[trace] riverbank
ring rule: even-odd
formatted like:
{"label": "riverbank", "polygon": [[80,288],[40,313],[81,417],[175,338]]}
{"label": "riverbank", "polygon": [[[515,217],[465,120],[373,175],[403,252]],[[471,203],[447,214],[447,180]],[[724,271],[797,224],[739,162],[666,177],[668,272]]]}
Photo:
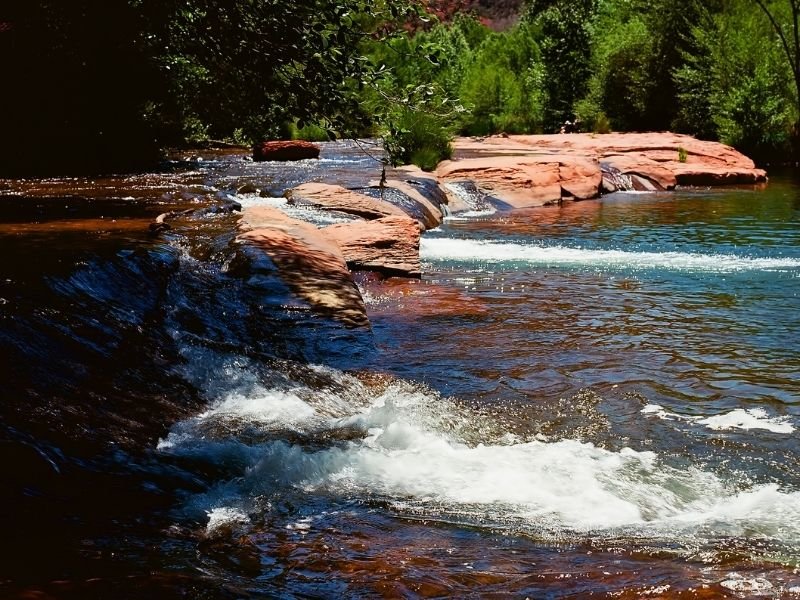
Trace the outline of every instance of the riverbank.
{"label": "riverbank", "polygon": [[[453,160],[440,164],[434,173],[426,173],[412,166],[389,170],[384,181],[378,181],[365,170],[363,179],[345,185],[326,183],[324,176],[283,191],[287,203],[279,208],[296,214],[272,219],[282,224],[240,234],[239,240],[255,245],[275,262],[288,265],[282,271],[285,281],[298,289],[313,290],[327,281],[325,299],[306,290],[304,297],[317,299],[311,303],[329,313],[330,304],[341,305],[344,322],[364,323],[367,317],[362,303],[342,300],[352,296],[353,282],[341,278],[345,263],[353,272],[372,271],[384,276],[419,277],[422,273],[419,259],[420,233],[438,227],[447,216],[478,214],[487,207],[502,211],[526,209],[600,198],[603,194],[621,191],[669,191],[681,186],[764,185],[767,180],[766,172],[756,167],[752,160],[726,145],[671,133],[639,134],[574,134],[531,136],[497,136],[486,138],[457,138]],[[296,261],[286,261],[287,248],[294,248],[295,255],[307,261],[322,245],[332,250],[314,264],[329,265],[330,269],[296,268]],[[252,221],[265,222],[262,206],[245,207],[242,221],[246,230],[253,230]],[[306,221],[314,217],[310,210],[325,213],[337,223],[326,222],[314,229]],[[261,191],[252,185],[246,191]]]}

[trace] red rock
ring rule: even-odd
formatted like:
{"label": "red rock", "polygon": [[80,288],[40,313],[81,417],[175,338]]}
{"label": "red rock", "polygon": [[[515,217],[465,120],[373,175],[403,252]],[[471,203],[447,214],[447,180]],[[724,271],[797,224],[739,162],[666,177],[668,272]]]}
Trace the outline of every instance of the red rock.
{"label": "red rock", "polygon": [[341,250],[336,242],[324,235],[322,231],[308,223],[291,218],[281,211],[265,207],[254,207],[244,211],[240,227],[244,232],[237,238],[242,242],[251,244],[266,253],[279,270],[281,278],[297,296],[303,299],[317,312],[333,317],[349,326],[369,326],[364,302],[348,268]]}
{"label": "red rock", "polygon": [[373,221],[356,221],[351,223],[331,225],[322,230],[328,238],[337,242],[343,253],[347,264],[352,268],[358,270],[372,270],[392,275],[401,275],[418,278],[421,274],[421,268],[419,256],[420,231],[416,221],[408,217],[389,216]]}
{"label": "red rock", "polygon": [[755,175],[753,169],[739,168],[713,168],[709,167],[697,168],[687,165],[676,169],[676,175],[677,183],[681,185],[692,186],[711,186],[745,184],[760,183],[766,181],[766,175],[762,176]]}
{"label": "red rock", "polygon": [[307,159],[314,159],[319,157],[321,150],[320,146],[307,141],[297,140],[291,141],[268,141],[254,146],[253,151],[253,159],[256,161],[293,161]]}
{"label": "red rock", "polygon": [[441,182],[472,181],[480,191],[515,209],[536,207],[558,202],[564,197],[579,199],[596,198],[599,194],[602,178],[600,166],[596,160],[576,155],[537,154],[519,156],[491,156],[444,162],[436,169]]}
{"label": "red rock", "polygon": [[340,186],[320,183],[306,183],[290,190],[285,194],[290,204],[308,204],[324,210],[335,211],[358,216],[368,220],[377,219],[388,216],[397,216],[406,217],[407,215],[402,209],[384,200],[372,198],[364,194],[352,191]]}
{"label": "red rock", "polygon": [[[575,156],[601,161],[619,169],[623,174],[639,176],[650,181],[656,188],[671,189],[677,184],[688,185],[717,185],[739,183],[756,183],[766,181],[766,172],[756,168],[752,160],[730,147],[720,143],[698,140],[690,136],[665,132],[651,133],[619,133],[603,135],[587,134],[568,134],[529,136],[492,137],[481,140],[463,138],[455,141],[455,158],[466,158],[518,155],[541,155],[545,154]],[[685,152],[685,162],[680,161]]]}

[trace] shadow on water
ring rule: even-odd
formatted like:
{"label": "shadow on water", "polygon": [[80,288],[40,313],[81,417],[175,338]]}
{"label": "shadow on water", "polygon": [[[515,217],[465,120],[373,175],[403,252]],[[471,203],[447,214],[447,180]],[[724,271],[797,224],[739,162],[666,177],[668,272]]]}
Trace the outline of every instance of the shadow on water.
{"label": "shadow on water", "polygon": [[185,371],[197,352],[234,353],[270,371],[276,361],[359,363],[372,347],[369,331],[348,328],[295,299],[268,258],[255,257],[234,241],[235,216],[209,214],[179,222],[169,232],[153,236],[149,226],[159,213],[212,206],[221,195],[203,181],[207,174],[178,173],[85,180],[4,181],[0,187],[0,387],[3,400],[0,416],[0,523],[7,540],[0,568],[0,594],[15,594],[44,585],[56,597],[139,597],[148,593],[179,597],[226,596],[225,583],[205,581],[194,567],[181,568],[171,555],[194,556],[197,540],[163,535],[173,522],[166,516],[180,494],[202,490],[208,484],[202,472],[155,455],[152,450],[173,424],[201,410],[208,401],[199,381],[187,378]]}

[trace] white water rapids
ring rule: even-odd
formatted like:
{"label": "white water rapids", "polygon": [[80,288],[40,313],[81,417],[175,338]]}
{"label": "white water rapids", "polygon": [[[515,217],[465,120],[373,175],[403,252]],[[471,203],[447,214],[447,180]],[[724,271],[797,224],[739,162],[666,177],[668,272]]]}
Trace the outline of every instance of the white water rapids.
{"label": "white water rapids", "polygon": [[532,266],[565,267],[579,266],[601,268],[663,269],[677,271],[726,273],[744,271],[770,271],[800,268],[800,259],[778,257],[752,257],[729,254],[704,254],[681,252],[638,252],[634,251],[590,249],[557,245],[550,246],[508,242],[426,237],[421,240],[421,258],[428,262],[441,262],[445,261],[489,263],[519,263]]}
{"label": "white water rapids", "polygon": [[241,524],[256,508],[255,499],[284,490],[342,500],[378,498],[402,514],[467,521],[489,527],[512,526],[517,529],[560,536],[589,533],[690,541],[701,529],[705,538],[744,535],[792,544],[800,537],[800,492],[781,490],[776,485],[733,484],[700,467],[673,468],[656,453],[625,448],[617,452],[574,440],[521,439],[498,433],[498,428],[478,421],[481,417],[421,387],[399,382],[374,393],[350,376],[324,369],[343,385],[337,392],[313,390],[302,386],[279,390],[256,386],[222,395],[213,406],[193,419],[176,424],[169,436],[158,444],[161,451],[240,467],[239,475],[195,499],[194,506],[208,513],[210,530],[225,522]]}

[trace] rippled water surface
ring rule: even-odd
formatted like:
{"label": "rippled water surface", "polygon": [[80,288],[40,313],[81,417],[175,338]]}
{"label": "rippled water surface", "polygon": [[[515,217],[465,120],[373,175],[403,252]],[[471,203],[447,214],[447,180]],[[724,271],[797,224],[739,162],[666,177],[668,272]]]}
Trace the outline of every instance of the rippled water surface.
{"label": "rippled water surface", "polygon": [[[261,265],[257,291],[248,275],[239,275],[227,216],[152,236],[145,227],[154,213],[228,193],[243,203],[283,207],[282,200],[262,198],[311,177],[355,186],[368,163],[356,151],[327,148],[323,164],[255,165],[224,157],[176,179],[183,195],[164,197],[162,191],[138,195],[130,226],[100,229],[94,203],[66,217],[92,222],[47,232],[29,216],[3,224],[3,350],[22,369],[11,378],[1,447],[12,492],[6,504],[14,514],[20,559],[2,572],[4,589],[64,597],[586,597],[799,597],[800,581],[800,189],[791,174],[774,176],[767,189],[682,190],[668,194],[616,194],[599,200],[507,214],[478,203],[422,238],[423,279],[361,280],[373,332],[353,331],[305,311]],[[243,183],[268,191],[237,193]],[[26,266],[9,255],[39,257]],[[60,252],[43,253],[43,238]]]}

